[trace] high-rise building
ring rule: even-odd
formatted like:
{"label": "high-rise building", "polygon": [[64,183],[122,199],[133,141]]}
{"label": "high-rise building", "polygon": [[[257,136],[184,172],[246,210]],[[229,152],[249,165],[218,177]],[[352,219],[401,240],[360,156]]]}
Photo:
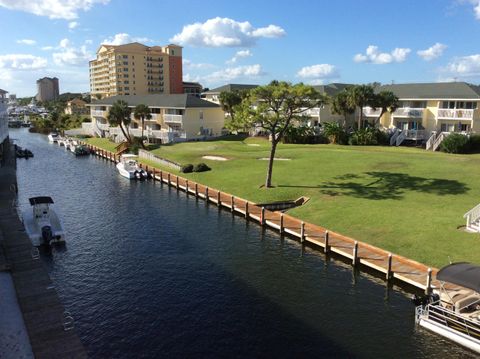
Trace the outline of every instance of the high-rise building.
{"label": "high-rise building", "polygon": [[59,95],[59,80],[55,77],[51,78],[45,77],[37,80],[37,91],[36,100],[44,102],[45,101],[49,101],[58,99]]}
{"label": "high-rise building", "polygon": [[0,154],[3,153],[5,142],[8,136],[8,119],[7,106],[8,104],[7,91],[0,89]]}
{"label": "high-rise building", "polygon": [[128,44],[115,46],[111,45],[101,45],[97,52],[97,59],[90,61],[90,88],[92,98],[98,97],[102,98],[119,95],[173,94],[183,94],[182,71],[182,47],[171,44],[166,46],[148,46],[135,42]]}

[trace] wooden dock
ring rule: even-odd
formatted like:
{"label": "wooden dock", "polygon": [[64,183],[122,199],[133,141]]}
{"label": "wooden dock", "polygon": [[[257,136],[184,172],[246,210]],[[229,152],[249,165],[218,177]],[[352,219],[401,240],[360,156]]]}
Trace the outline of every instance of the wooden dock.
{"label": "wooden dock", "polygon": [[38,249],[33,247],[17,214],[16,207],[16,179],[15,160],[11,158],[0,170],[0,271],[7,271],[11,273],[15,288],[17,298],[35,358],[87,358],[86,352],[74,329],[72,319],[65,310],[43,263],[40,259]]}
{"label": "wooden dock", "polygon": [[[262,226],[270,228],[280,233],[297,239],[304,244],[310,244],[322,248],[324,253],[334,253],[350,261],[353,266],[364,266],[378,272],[388,280],[394,279],[422,290],[426,293],[430,293],[433,288],[438,288],[439,284],[435,277],[439,269],[430,267],[415,261],[343,235],[323,227],[302,221],[290,215],[274,211],[270,211],[251,202],[228,193],[214,189],[152,166],[143,165],[144,169],[151,175],[154,181],[158,181],[223,208],[228,209],[233,213],[242,216],[247,220],[258,222]],[[113,162],[118,162],[119,158],[115,153],[84,143],[95,155]]]}

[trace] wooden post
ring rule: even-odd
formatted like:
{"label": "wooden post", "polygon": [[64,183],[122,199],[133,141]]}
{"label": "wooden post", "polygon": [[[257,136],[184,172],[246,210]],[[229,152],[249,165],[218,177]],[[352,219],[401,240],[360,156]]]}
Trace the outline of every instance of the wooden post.
{"label": "wooden post", "polygon": [[189,194],[188,189],[189,189],[188,186],[188,180],[185,180],[185,189],[187,196]]}
{"label": "wooden post", "polygon": [[387,282],[391,277],[392,259],[392,255],[390,252],[388,255],[387,266],[386,278]]}
{"label": "wooden post", "polygon": [[300,233],[301,243],[303,243],[305,238],[305,224],[302,220],[301,224]]}
{"label": "wooden post", "polygon": [[176,179],[176,187],[178,191],[179,189],[179,178],[177,174]]}
{"label": "wooden post", "polygon": [[283,234],[284,230],[284,214],[282,213],[280,213],[280,230],[279,228],[280,234]]}
{"label": "wooden post", "polygon": [[198,185],[199,184],[195,183],[195,196],[198,197]]}
{"label": "wooden post", "polygon": [[353,252],[352,265],[355,266],[357,265],[358,255],[358,241],[355,241],[354,243]]}
{"label": "wooden post", "polygon": [[156,179],[156,169],[157,168],[153,167],[153,180],[155,183]]}
{"label": "wooden post", "polygon": [[234,212],[234,197],[235,196],[231,195],[231,212]]}
{"label": "wooden post", "polygon": [[220,197],[221,197],[220,195],[220,191],[217,191],[217,206],[221,207],[219,206],[221,206],[221,202]]}
{"label": "wooden post", "polygon": [[245,218],[248,219],[249,215],[249,203],[247,200],[245,203]]}
{"label": "wooden post", "polygon": [[432,273],[432,269],[430,268],[428,268],[427,275],[427,281],[425,290],[425,294],[430,294],[431,290]]}
{"label": "wooden post", "polygon": [[162,185],[163,182],[163,170],[160,170],[160,181]]}
{"label": "wooden post", "polygon": [[325,242],[324,253],[328,253],[330,251],[329,240],[329,232],[327,229],[325,232]]}
{"label": "wooden post", "polygon": [[261,207],[261,211],[260,222],[262,226],[265,225],[265,207]]}
{"label": "wooden post", "polygon": [[168,181],[168,185],[171,186],[171,177],[170,173],[168,173],[167,180]]}
{"label": "wooden post", "polygon": [[207,186],[205,189],[205,197],[207,204],[209,200],[209,189]]}

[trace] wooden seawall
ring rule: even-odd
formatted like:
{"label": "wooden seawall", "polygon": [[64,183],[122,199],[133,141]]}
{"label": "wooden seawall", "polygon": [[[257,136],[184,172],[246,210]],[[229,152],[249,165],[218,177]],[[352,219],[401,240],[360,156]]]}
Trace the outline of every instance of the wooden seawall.
{"label": "wooden seawall", "polygon": [[[251,202],[241,198],[195,182],[152,166],[143,165],[144,169],[152,176],[153,180],[163,183],[201,199],[227,209],[236,214],[243,216],[247,220],[251,220],[257,222],[262,226],[276,230],[280,233],[296,238],[302,243],[308,243],[322,248],[325,253],[335,253],[351,261],[353,266],[361,265],[372,269],[384,275],[386,280],[394,279],[421,289],[427,293],[431,292],[432,288],[439,287],[439,283],[434,279],[438,269],[428,267],[416,261],[389,252],[374,246],[353,239],[323,227],[302,221],[290,215],[278,212],[270,211]],[[115,162],[119,160],[115,153],[84,143],[96,156]]]}

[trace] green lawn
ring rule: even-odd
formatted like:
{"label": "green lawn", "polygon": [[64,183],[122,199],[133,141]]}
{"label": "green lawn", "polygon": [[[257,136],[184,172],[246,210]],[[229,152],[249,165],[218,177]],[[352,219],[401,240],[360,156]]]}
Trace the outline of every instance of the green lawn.
{"label": "green lawn", "polygon": [[[267,162],[258,159],[269,155],[269,144],[266,140],[250,138],[244,141],[227,141],[193,142],[162,146],[153,152],[160,156],[183,164],[205,162],[213,169],[208,172],[183,175],[194,180],[256,202],[273,201],[307,196],[311,198],[304,206],[288,211],[293,215],[306,221],[317,224],[427,264],[440,267],[451,261],[470,261],[480,263],[480,235],[466,233],[456,228],[465,224],[463,214],[480,202],[480,155],[454,155],[402,147],[364,147],[321,145],[280,145],[276,156],[292,160],[275,162],[273,176],[274,189],[261,188],[266,176]],[[223,162],[201,159],[205,155],[225,156],[229,161]]]}

